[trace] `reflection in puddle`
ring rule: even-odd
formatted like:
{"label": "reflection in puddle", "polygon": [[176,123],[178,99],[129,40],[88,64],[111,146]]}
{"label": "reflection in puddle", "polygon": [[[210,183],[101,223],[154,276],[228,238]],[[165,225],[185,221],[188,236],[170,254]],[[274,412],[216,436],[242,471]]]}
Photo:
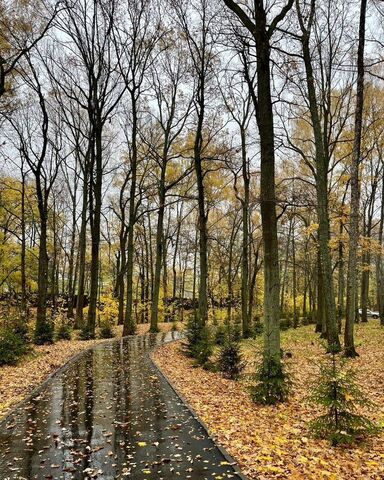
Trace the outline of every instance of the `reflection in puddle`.
{"label": "reflection in puddle", "polygon": [[156,346],[176,338],[177,332],[133,337],[101,345],[85,353],[67,369],[52,380],[29,402],[15,411],[0,427],[0,479],[83,479],[90,478],[113,479],[184,479],[233,478],[237,475],[168,385],[158,374],[147,353]]}

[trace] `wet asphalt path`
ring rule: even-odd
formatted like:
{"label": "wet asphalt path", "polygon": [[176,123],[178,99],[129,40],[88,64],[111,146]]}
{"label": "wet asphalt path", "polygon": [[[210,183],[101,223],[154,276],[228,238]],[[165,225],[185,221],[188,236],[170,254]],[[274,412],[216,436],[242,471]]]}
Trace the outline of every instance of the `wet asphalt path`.
{"label": "wet asphalt path", "polygon": [[100,345],[86,352],[46,383],[40,391],[30,400],[16,409],[0,426],[0,480],[40,479],[44,480],[117,479],[147,480],[192,479],[216,479],[239,478],[230,464],[165,380],[153,365],[148,354],[155,347],[173,339],[173,333],[135,337]]}

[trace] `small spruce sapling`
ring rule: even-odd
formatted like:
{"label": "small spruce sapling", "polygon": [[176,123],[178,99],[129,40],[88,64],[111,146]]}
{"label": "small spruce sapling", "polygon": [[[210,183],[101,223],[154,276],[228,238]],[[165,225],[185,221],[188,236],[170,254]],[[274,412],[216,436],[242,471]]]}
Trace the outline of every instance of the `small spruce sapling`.
{"label": "small spruce sapling", "polygon": [[216,327],[214,335],[215,344],[220,346],[224,345],[227,339],[228,335],[228,326],[226,325],[221,324]]}
{"label": "small spruce sapling", "polygon": [[352,368],[347,366],[347,360],[336,355],[336,352],[332,351],[327,359],[321,364],[319,377],[313,385],[310,400],[324,408],[325,413],[311,421],[309,427],[314,437],[329,440],[333,446],[344,444],[351,444],[364,437],[377,433],[378,427],[369,419],[358,413],[358,406],[369,406],[370,402],[365,398],[356,380],[356,375]]}
{"label": "small spruce sapling", "polygon": [[114,336],[114,334],[111,322],[107,320],[103,320],[100,324],[99,334],[99,338],[103,339],[107,339],[115,337]]}
{"label": "small spruce sapling", "polygon": [[35,331],[34,336],[34,343],[37,345],[52,344],[54,341],[54,327],[53,322],[54,321],[48,320],[47,321],[40,325],[39,326]]}
{"label": "small spruce sapling", "polygon": [[242,356],[239,342],[232,340],[234,339],[229,338],[220,349],[218,359],[218,369],[222,372],[224,377],[235,380],[238,379],[245,367],[245,363],[243,360]]}
{"label": "small spruce sapling", "polygon": [[63,322],[62,322],[57,330],[56,335],[56,340],[71,340],[72,332],[72,331],[71,327],[67,324]]}
{"label": "small spruce sapling", "polygon": [[28,346],[23,338],[19,336],[10,329],[0,330],[0,366],[5,365],[15,365],[18,361],[20,357],[28,351]]}
{"label": "small spruce sapling", "polygon": [[188,323],[186,337],[187,337],[186,352],[187,355],[195,359],[197,364],[208,368],[211,366],[209,360],[213,352],[213,344],[210,331],[208,326],[202,325],[193,316]]}
{"label": "small spruce sapling", "polygon": [[252,328],[252,332],[253,338],[255,338],[260,336],[263,334],[263,330],[264,330],[262,322],[261,323],[260,318],[256,318],[253,324]]}
{"label": "small spruce sapling", "polygon": [[256,384],[250,387],[251,399],[256,403],[272,405],[286,401],[290,392],[292,384],[290,378],[285,369],[284,364],[281,359],[277,360],[273,358],[268,359],[264,359],[257,371],[255,376]]}

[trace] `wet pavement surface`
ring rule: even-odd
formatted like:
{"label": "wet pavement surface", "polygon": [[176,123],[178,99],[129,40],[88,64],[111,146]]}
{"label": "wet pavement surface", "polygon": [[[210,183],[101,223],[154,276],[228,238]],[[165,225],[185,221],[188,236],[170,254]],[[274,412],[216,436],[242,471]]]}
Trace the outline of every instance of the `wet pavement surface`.
{"label": "wet pavement surface", "polygon": [[239,478],[234,469],[153,365],[148,354],[155,347],[172,340],[178,333],[171,333],[134,337],[100,345],[87,351],[52,379],[30,400],[19,407],[0,424],[0,480],[20,479],[63,479],[67,480],[92,479],[215,479]]}

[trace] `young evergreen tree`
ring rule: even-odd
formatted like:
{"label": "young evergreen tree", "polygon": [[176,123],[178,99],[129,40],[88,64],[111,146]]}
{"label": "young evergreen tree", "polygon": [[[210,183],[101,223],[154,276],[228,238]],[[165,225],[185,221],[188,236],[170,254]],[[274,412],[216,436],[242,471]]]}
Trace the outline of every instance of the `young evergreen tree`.
{"label": "young evergreen tree", "polygon": [[358,413],[358,407],[370,405],[368,401],[363,394],[359,385],[357,384],[355,371],[351,368],[347,366],[347,360],[338,356],[333,351],[320,367],[320,375],[313,387],[311,397],[312,401],[325,409],[325,413],[313,420],[310,424],[310,429],[315,437],[329,440],[333,446],[344,444],[350,444],[361,438],[373,433],[377,432],[378,428],[373,422],[364,416]]}
{"label": "young evergreen tree", "polygon": [[240,343],[234,340],[229,336],[228,340],[224,344],[220,349],[218,360],[218,368],[222,373],[224,377],[235,380],[239,378],[245,367],[245,363],[243,360],[240,347]]}

